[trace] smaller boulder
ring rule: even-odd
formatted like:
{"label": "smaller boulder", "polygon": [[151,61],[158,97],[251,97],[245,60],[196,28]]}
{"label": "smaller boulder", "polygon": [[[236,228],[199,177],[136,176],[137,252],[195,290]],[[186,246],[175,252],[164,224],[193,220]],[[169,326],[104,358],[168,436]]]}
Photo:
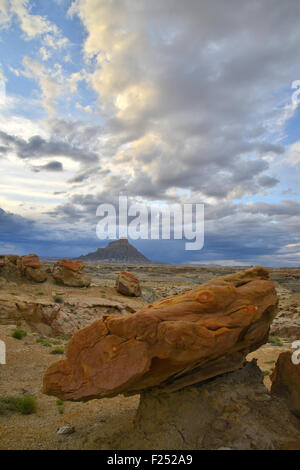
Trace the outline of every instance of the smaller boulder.
{"label": "smaller boulder", "polygon": [[293,362],[293,355],[297,355],[297,352],[286,351],[279,355],[275,368],[270,377],[272,382],[271,392],[275,394],[280,395],[285,399],[290,410],[293,414],[300,418],[300,365]]}
{"label": "smaller boulder", "polygon": [[79,261],[75,261],[65,258],[63,258],[54,264],[52,275],[58,284],[60,284],[72,287],[88,287],[91,282],[91,278],[84,273],[84,266],[83,262]]}
{"label": "smaller boulder", "polygon": [[22,273],[28,280],[36,282],[42,282],[46,281],[47,277],[47,272],[43,269],[42,264],[38,256],[34,254],[30,254],[28,255],[22,256],[21,260],[20,261],[20,268]]}
{"label": "smaller boulder", "polygon": [[140,286],[139,279],[130,273],[126,272],[120,272],[117,278],[116,283],[116,288],[118,292],[124,295],[137,297],[141,296],[141,291]]}

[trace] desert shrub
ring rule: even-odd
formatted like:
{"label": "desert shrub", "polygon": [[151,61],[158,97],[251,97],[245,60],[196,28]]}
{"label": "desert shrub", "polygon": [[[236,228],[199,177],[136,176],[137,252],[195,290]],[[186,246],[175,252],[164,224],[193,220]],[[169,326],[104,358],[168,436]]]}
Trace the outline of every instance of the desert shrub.
{"label": "desert shrub", "polygon": [[44,295],[44,292],[37,292],[36,296],[37,295],[40,296]]}
{"label": "desert shrub", "polygon": [[18,398],[17,401],[17,407],[19,411],[23,414],[27,414],[26,415],[35,413],[37,409],[37,402],[35,397],[31,396],[24,396],[26,397]]}
{"label": "desert shrub", "polygon": [[22,414],[26,415],[35,413],[37,409],[37,402],[35,397],[31,396],[19,397],[8,396],[6,397],[0,397],[0,415],[6,412],[19,412]]}
{"label": "desert shrub", "polygon": [[38,338],[37,337],[36,342],[41,344],[46,347],[48,347],[52,346],[52,344],[50,340],[43,338]]}
{"label": "desert shrub", "polygon": [[56,403],[58,407],[58,412],[61,414],[65,413],[64,412],[64,403],[61,399],[57,399],[56,402]]}
{"label": "desert shrub", "polygon": [[57,303],[62,304],[64,301],[62,297],[54,295],[53,298],[53,300]]}
{"label": "desert shrub", "polygon": [[275,346],[283,346],[283,344],[280,338],[279,337],[270,335],[269,338],[269,343]]}
{"label": "desert shrub", "polygon": [[57,347],[51,351],[51,354],[64,354],[64,348],[62,347]]}
{"label": "desert shrub", "polygon": [[20,340],[24,338],[27,334],[24,330],[16,329],[12,332],[11,336],[16,339]]}
{"label": "desert shrub", "polygon": [[54,339],[53,341],[52,339],[52,344],[55,345],[63,344],[61,343],[63,342],[59,339]]}

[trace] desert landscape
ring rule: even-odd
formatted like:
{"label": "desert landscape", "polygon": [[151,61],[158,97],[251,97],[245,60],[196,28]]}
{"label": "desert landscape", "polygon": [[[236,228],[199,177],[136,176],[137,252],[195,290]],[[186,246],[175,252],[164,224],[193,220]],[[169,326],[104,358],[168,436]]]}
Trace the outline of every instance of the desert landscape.
{"label": "desert landscape", "polygon": [[[290,372],[288,387],[293,387],[298,400],[291,408],[291,396],[278,388],[277,393],[270,393],[276,362],[282,353],[291,354],[292,342],[300,338],[300,269],[276,269],[250,268],[246,270],[227,267],[199,267],[164,265],[110,265],[68,260],[42,263],[35,254],[22,257],[3,255],[0,259],[0,339],[6,343],[6,364],[0,365],[0,449],[216,449],[220,448],[241,449],[300,449],[300,422],[299,385],[295,372]],[[85,332],[86,348],[90,348],[88,334],[97,334],[97,322],[117,319],[135,322],[136,315],[146,317],[153,307],[165,309],[170,304],[178,305],[193,292],[213,292],[220,297],[220,304],[214,306],[211,315],[225,308],[227,302],[218,290],[225,285],[237,290],[257,282],[274,286],[273,298],[262,302],[273,305],[271,318],[253,334],[249,336],[248,345],[243,341],[239,347],[244,353],[240,356],[231,356],[237,349],[237,337],[226,340],[223,347],[226,353],[221,362],[217,359],[199,366],[192,365],[192,373],[180,374],[177,380],[173,363],[167,361],[163,374],[130,387],[130,379],[124,379],[124,386],[117,385],[119,378],[109,379],[123,373],[113,372],[114,359],[108,359],[109,375],[100,379],[102,386],[96,391],[69,393],[65,380],[52,379],[51,370],[65,358],[70,338],[75,342],[79,332]],[[4,403],[7,397],[29,397],[36,399],[36,409],[31,414],[23,414]],[[124,350],[121,354],[124,368],[138,367],[137,362],[145,353]],[[97,361],[92,363],[96,368],[88,381],[83,377],[78,379],[83,387],[104,370],[98,353],[90,351]],[[192,346],[191,351],[210,350],[211,341],[205,338],[201,329],[197,347]],[[176,357],[188,348],[189,340],[175,345]],[[187,361],[191,364],[200,363],[198,358],[189,355]],[[249,309],[251,314],[250,325],[260,325]],[[69,346],[69,354],[74,354],[74,346]],[[150,324],[141,331],[151,332]],[[183,365],[178,363],[176,371],[183,369]],[[241,429],[246,430],[241,439]],[[171,342],[178,341],[171,335]]]}
{"label": "desert landscape", "polygon": [[[228,450],[300,450],[300,51],[300,0],[0,0],[0,450],[97,450],[98,465],[115,463],[136,468],[165,464],[203,464],[201,451],[213,451],[213,459]],[[170,461],[170,454],[190,456],[190,461]],[[232,457],[246,453],[227,452],[232,466]],[[161,461],[151,459],[161,451]]]}

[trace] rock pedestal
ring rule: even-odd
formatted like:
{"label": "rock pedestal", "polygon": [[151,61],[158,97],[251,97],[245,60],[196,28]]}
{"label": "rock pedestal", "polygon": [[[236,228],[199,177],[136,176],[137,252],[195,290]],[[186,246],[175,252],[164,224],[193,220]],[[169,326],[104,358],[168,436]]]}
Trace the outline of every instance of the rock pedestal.
{"label": "rock pedestal", "polygon": [[241,369],[173,393],[163,393],[157,394],[150,391],[141,392],[140,402],[131,432],[115,438],[111,448],[118,449],[220,449],[224,448],[236,450],[265,450],[291,448],[295,449],[300,448],[300,429],[296,419],[289,411],[284,401],[278,397],[271,396],[263,384],[263,375],[254,360]]}
{"label": "rock pedestal", "polygon": [[288,406],[292,413],[293,413],[300,418],[300,364],[293,363],[292,358],[293,354],[300,357],[300,353],[287,351],[280,354],[279,356],[274,370],[270,377],[272,382],[271,392],[283,396],[286,401]]}

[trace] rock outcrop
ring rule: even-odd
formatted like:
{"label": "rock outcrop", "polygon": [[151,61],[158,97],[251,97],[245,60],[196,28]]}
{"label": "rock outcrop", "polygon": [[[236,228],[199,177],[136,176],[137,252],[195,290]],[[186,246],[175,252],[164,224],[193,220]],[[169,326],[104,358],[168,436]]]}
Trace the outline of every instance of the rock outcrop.
{"label": "rock outcrop", "polygon": [[[289,351],[285,351],[279,355],[275,368],[270,377],[272,382],[271,391],[273,393],[284,397],[291,412],[300,418],[300,364],[293,363],[292,358],[293,354],[297,355],[298,354]],[[300,353],[298,355],[300,358]]]}
{"label": "rock outcrop", "polygon": [[104,448],[117,449],[166,449],[182,450],[201,449],[264,450],[283,449],[287,448],[300,449],[300,429],[297,423],[297,419],[290,413],[283,399],[279,397],[270,395],[263,383],[263,375],[254,360],[241,369],[221,376],[200,384],[194,385],[170,394],[165,393],[157,394],[147,391],[141,393],[139,406],[130,432],[120,434]]}
{"label": "rock outcrop", "polygon": [[79,331],[73,336],[68,346],[67,359],[51,365],[44,375],[43,392],[67,400],[84,400],[116,395],[120,393],[131,394],[153,389],[153,393],[172,392],[216,376],[242,367],[247,354],[267,342],[271,322],[276,314],[278,301],[273,282],[266,280],[267,270],[262,268],[253,275],[253,269],[243,273],[242,280],[240,276],[225,280],[216,278],[198,288],[177,296],[160,301],[146,307],[131,315],[111,315],[105,316]]}
{"label": "rock outcrop", "polygon": [[129,313],[126,305],[116,301],[97,297],[79,300],[76,297],[68,296],[67,300],[59,303],[40,298],[33,299],[28,296],[18,296],[7,294],[0,294],[0,324],[26,324],[31,330],[43,335],[53,337],[62,335],[69,337],[82,328],[90,324],[100,317],[110,314],[114,315]]}
{"label": "rock outcrop", "polygon": [[137,297],[141,296],[141,291],[140,286],[139,279],[134,276],[133,274],[126,272],[121,272],[118,276],[116,282],[116,288],[118,292],[124,295]]}
{"label": "rock outcrop", "polygon": [[21,279],[21,272],[19,268],[20,260],[19,256],[15,255],[0,255],[0,276],[4,279],[8,281],[16,281]]}
{"label": "rock outcrop", "polygon": [[91,282],[91,278],[84,273],[84,266],[83,262],[79,261],[75,261],[65,258],[63,258],[55,263],[53,267],[52,275],[58,284],[60,284],[72,287],[88,287]]}
{"label": "rock outcrop", "polygon": [[14,281],[12,282],[23,280],[24,278],[30,281],[36,282],[40,283],[46,281],[47,277],[47,273],[43,268],[38,256],[34,254],[31,254],[20,257],[17,255],[0,255],[0,276],[9,281]]}

